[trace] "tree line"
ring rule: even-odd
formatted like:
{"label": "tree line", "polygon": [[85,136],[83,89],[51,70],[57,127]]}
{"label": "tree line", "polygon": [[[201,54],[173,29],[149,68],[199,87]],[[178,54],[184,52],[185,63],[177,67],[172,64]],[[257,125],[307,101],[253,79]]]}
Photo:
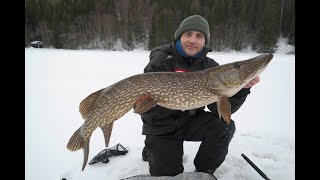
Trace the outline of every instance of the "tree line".
{"label": "tree line", "polygon": [[281,37],[287,38],[290,45],[295,45],[295,0],[25,0],[25,47],[29,46],[31,41],[38,40],[42,41],[45,47],[49,47],[69,49],[113,49],[120,45],[123,49],[130,50],[140,47],[149,50],[156,46],[166,43],[172,42],[174,33],[183,19],[194,14],[199,14],[208,20],[210,27],[210,45],[212,49],[217,51],[231,49],[240,51],[249,47],[258,52],[274,52],[278,38]]}

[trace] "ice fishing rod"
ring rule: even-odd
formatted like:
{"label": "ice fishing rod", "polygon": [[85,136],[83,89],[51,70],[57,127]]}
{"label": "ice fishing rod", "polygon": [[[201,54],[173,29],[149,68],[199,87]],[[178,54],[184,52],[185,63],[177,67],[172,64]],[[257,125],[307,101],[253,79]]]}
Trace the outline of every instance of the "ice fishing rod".
{"label": "ice fishing rod", "polygon": [[256,165],[246,156],[243,154],[240,155],[255,169],[265,180],[270,180]]}

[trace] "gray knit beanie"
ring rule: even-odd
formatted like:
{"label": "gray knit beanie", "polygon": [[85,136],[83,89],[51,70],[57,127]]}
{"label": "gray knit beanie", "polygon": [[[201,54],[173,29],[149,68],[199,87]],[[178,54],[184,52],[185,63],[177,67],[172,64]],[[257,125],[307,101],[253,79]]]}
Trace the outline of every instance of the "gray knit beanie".
{"label": "gray knit beanie", "polygon": [[179,27],[176,31],[174,35],[174,39],[175,41],[180,38],[182,34],[188,31],[198,31],[203,33],[205,37],[206,44],[208,45],[210,40],[210,34],[209,25],[206,19],[199,15],[194,15],[187,18],[182,21]]}

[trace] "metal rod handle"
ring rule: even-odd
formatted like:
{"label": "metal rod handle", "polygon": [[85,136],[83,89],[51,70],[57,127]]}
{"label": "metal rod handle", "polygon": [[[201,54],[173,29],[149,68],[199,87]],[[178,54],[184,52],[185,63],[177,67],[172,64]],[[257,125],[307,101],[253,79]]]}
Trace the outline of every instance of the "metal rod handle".
{"label": "metal rod handle", "polygon": [[255,169],[265,180],[270,180],[256,165],[246,156],[243,154],[240,155]]}

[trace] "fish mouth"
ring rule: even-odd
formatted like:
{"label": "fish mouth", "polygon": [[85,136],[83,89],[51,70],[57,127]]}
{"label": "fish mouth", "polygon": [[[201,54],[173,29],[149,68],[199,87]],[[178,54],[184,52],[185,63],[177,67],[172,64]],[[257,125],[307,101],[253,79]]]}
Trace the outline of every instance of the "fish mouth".
{"label": "fish mouth", "polygon": [[267,54],[263,54],[257,57],[257,61],[261,61],[261,65],[260,69],[257,74],[260,74],[267,66],[271,61],[273,58],[273,54],[269,53]]}
{"label": "fish mouth", "polygon": [[268,54],[264,54],[260,55],[262,57],[259,58],[259,56],[256,58],[262,59],[264,59],[263,67],[264,69],[266,65],[267,66],[273,58],[273,54],[269,53]]}
{"label": "fish mouth", "polygon": [[263,54],[256,57],[255,58],[257,61],[261,61],[261,68],[265,68],[265,66],[267,66],[273,58],[273,54],[269,53],[265,54]]}
{"label": "fish mouth", "polygon": [[267,54],[263,54],[246,60],[240,61],[233,63],[233,67],[243,72],[248,76],[246,76],[247,78],[250,74],[254,74],[257,75],[257,71],[263,70],[270,62],[272,60],[273,56],[273,54],[269,53]]}
{"label": "fish mouth", "polygon": [[235,62],[237,63],[233,63],[233,67],[239,72],[239,78],[240,76],[242,86],[243,86],[260,74],[265,69],[272,59],[273,58],[273,54],[269,53],[265,54],[262,54],[258,56],[246,60]]}

